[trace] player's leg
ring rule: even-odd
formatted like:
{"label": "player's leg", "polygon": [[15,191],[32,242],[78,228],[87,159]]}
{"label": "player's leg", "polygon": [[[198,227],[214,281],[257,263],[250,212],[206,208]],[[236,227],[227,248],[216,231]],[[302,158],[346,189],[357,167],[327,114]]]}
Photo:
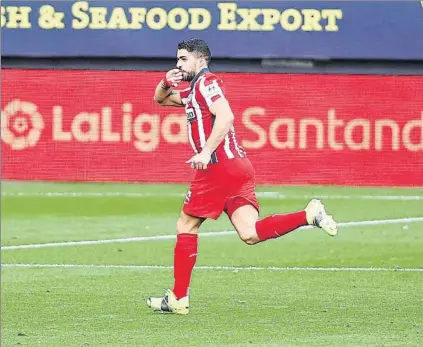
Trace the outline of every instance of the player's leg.
{"label": "player's leg", "polygon": [[166,312],[180,314],[189,314],[189,288],[192,272],[197,259],[198,241],[198,234],[199,228],[205,219],[189,215],[182,211],[176,224],[177,230],[177,237],[174,249],[174,285],[173,290],[168,289],[163,297],[151,297],[146,300],[149,307],[156,311]]}
{"label": "player's leg", "polygon": [[283,214],[275,214],[258,220],[258,214],[259,206],[255,192],[255,176],[253,167],[251,163],[247,158],[243,160],[234,161],[233,165],[235,173],[243,173],[240,175],[234,175],[229,182],[234,188],[232,195],[226,202],[225,210],[242,240],[249,244],[255,244],[273,238],[279,237],[299,228],[300,226],[313,225],[322,228],[330,235],[335,235],[337,232],[337,226],[332,217],[326,214],[324,206],[320,200],[312,199],[304,210]]}
{"label": "player's leg", "polygon": [[258,212],[255,204],[244,197],[237,197],[228,202],[227,214],[242,240],[248,244],[251,245],[270,239],[277,238],[297,229],[302,226],[311,225],[321,228],[330,235],[333,236],[337,234],[337,226],[331,215],[327,215],[324,206],[320,200],[312,199],[304,210],[285,214],[276,214],[268,216],[262,219],[258,219]]}
{"label": "player's leg", "polygon": [[202,170],[198,170],[195,177],[185,198],[183,208],[179,218],[176,224],[177,230],[177,238],[174,250],[174,285],[173,290],[167,290],[165,297],[155,298],[150,298],[147,302],[150,307],[157,311],[181,314],[189,314],[189,288],[192,272],[197,258],[198,232],[200,225],[208,218],[215,219],[219,217],[223,210],[225,201],[224,186],[216,184],[216,179],[215,169],[209,169],[206,173]]}
{"label": "player's leg", "polygon": [[249,245],[253,245],[260,242],[256,229],[256,224],[259,218],[259,214],[257,209],[253,205],[249,204],[244,205],[239,207],[233,212],[229,211],[228,214],[230,220],[242,241]]}
{"label": "player's leg", "polygon": [[177,238],[174,250],[174,283],[173,292],[178,299],[188,296],[189,286],[193,269],[197,259],[198,243],[198,232],[201,225],[206,219],[189,215],[182,211],[177,222]]}

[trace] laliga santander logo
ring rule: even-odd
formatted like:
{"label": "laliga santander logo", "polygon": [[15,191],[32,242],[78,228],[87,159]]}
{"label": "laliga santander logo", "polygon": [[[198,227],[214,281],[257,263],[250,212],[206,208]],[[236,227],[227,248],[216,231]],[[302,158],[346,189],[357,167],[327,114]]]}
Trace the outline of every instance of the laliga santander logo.
{"label": "laliga santander logo", "polygon": [[44,127],[44,122],[41,114],[37,112],[37,106],[30,102],[15,99],[7,104],[1,114],[1,134],[2,140],[10,146],[14,150],[22,150],[31,147],[35,147],[39,140],[42,130]]}

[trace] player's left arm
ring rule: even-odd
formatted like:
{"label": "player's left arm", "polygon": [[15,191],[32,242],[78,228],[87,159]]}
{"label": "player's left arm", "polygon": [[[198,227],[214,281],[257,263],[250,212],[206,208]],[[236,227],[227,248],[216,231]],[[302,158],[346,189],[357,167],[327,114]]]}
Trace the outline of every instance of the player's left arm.
{"label": "player's left arm", "polygon": [[215,116],[215,120],[212,131],[209,137],[206,142],[204,149],[210,152],[210,154],[213,153],[229,132],[233,124],[234,119],[234,115],[227,99],[223,96],[212,103],[209,108],[211,113]]}
{"label": "player's left arm", "polygon": [[205,146],[201,152],[190,159],[187,163],[190,163],[192,168],[199,169],[206,169],[212,154],[224,139],[229,132],[233,125],[234,115],[228,101],[224,95],[221,85],[217,80],[210,80],[206,86],[205,81],[201,81],[200,90],[207,103],[210,111],[215,117],[215,119],[212,131],[206,142]]}

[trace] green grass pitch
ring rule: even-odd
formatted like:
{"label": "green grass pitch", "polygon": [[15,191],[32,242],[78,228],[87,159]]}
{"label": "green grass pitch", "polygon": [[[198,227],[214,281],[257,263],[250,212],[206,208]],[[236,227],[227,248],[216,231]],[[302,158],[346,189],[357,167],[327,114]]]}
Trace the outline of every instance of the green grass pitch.
{"label": "green grass pitch", "polygon": [[[281,238],[252,246],[244,245],[236,234],[217,234],[213,237],[200,237],[198,267],[193,274],[191,290],[191,313],[187,316],[176,316],[149,312],[144,301],[149,295],[160,295],[173,284],[172,267],[174,239],[154,239],[84,245],[78,244],[36,248],[14,249],[10,246],[91,240],[103,240],[174,234],[176,222],[182,203],[186,185],[40,183],[6,182],[2,183],[2,346],[32,346],[53,347],[82,346],[209,347],[214,346],[237,347],[245,346],[258,347],[416,347],[423,346],[423,221],[414,219],[423,216],[423,189],[316,187],[258,187],[262,216],[303,209],[310,196],[322,197],[328,211],[340,222],[363,221],[382,221],[373,225],[344,225],[333,239],[317,228],[295,231]],[[223,214],[219,221],[207,221],[200,232],[217,232],[233,229]],[[401,218],[410,218],[394,224],[383,221]],[[28,264],[19,267],[12,264]]]}

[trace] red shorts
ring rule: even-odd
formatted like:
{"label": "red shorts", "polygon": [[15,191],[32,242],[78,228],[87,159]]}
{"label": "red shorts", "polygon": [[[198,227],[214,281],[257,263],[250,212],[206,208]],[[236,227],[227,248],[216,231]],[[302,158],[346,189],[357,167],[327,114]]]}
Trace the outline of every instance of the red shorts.
{"label": "red shorts", "polygon": [[249,159],[245,158],[236,158],[234,159],[226,160],[220,163],[208,166],[207,170],[197,170],[194,180],[191,183],[189,190],[186,195],[183,208],[184,213],[197,217],[216,219],[224,212],[230,217],[235,210],[240,207],[246,205],[251,205],[259,211],[259,206],[255,192],[255,174],[254,169]]}

